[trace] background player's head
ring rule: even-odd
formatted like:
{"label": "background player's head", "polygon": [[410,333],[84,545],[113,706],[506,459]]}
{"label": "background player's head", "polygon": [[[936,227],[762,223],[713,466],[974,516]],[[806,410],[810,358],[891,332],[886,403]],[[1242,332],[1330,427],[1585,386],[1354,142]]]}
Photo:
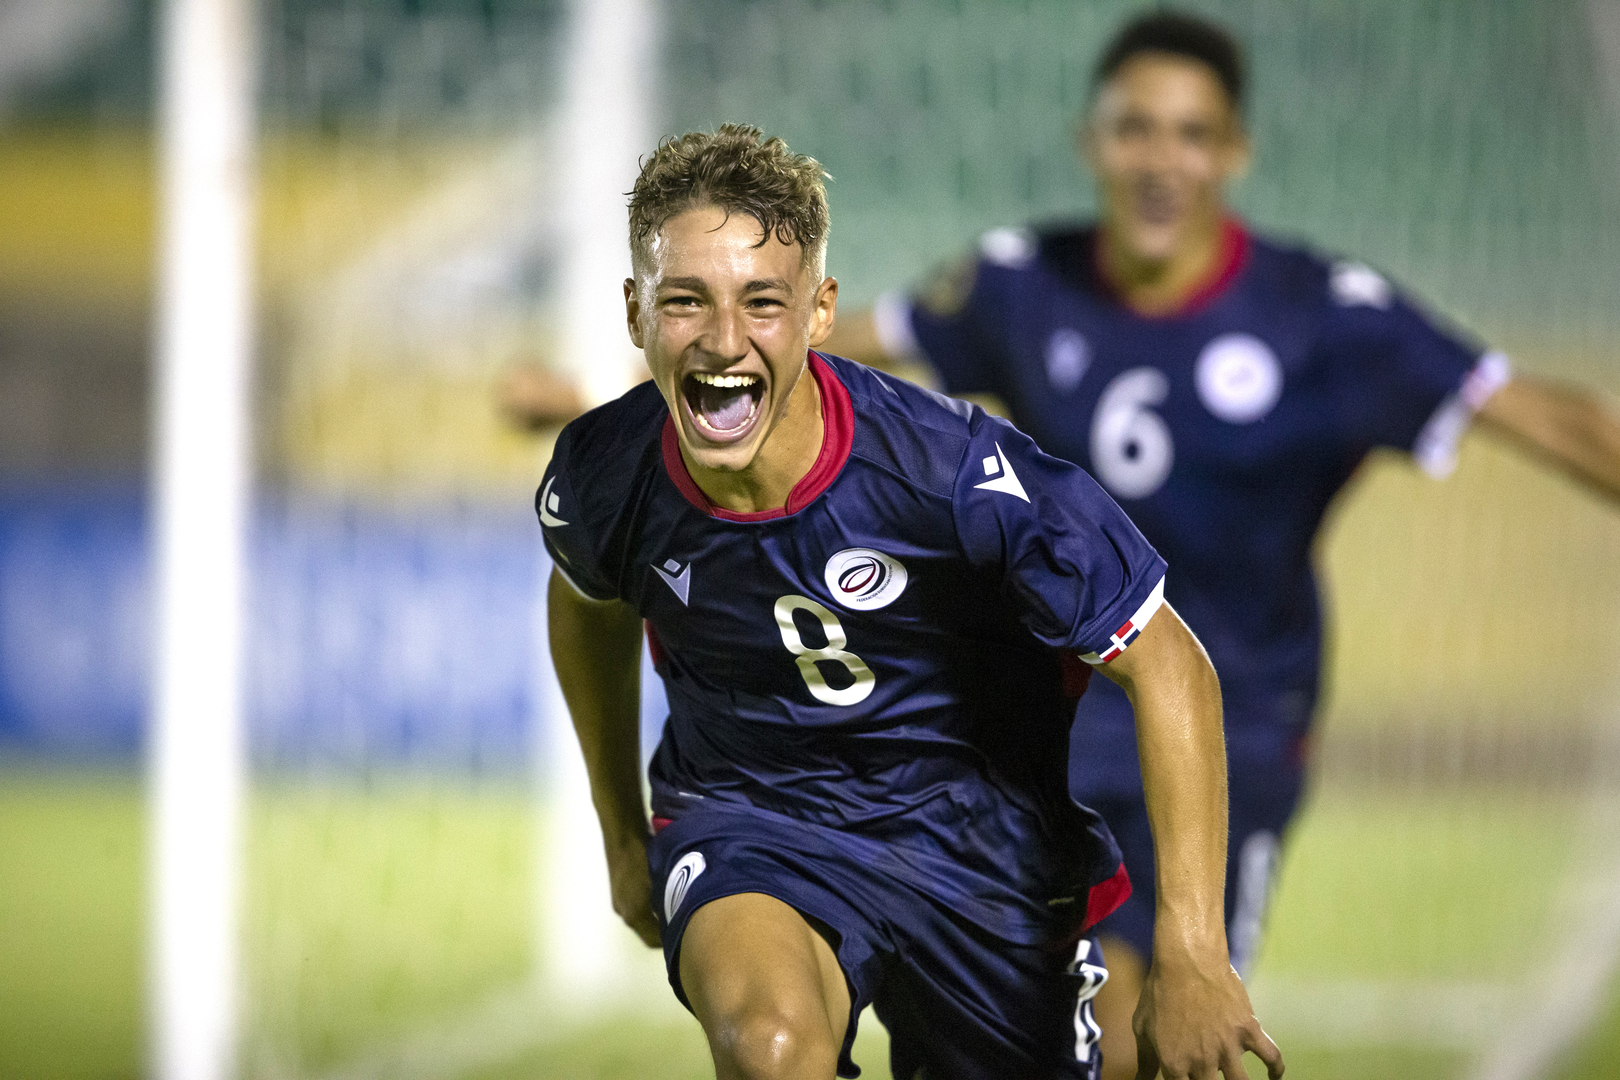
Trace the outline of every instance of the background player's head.
{"label": "background player's head", "polygon": [[1245,66],[1241,48],[1229,32],[1212,22],[1183,13],[1158,11],[1126,23],[1101,55],[1094,71],[1092,102],[1082,130],[1082,152],[1097,178],[1100,209],[1111,243],[1123,245],[1130,255],[1148,262],[1169,259],[1188,238],[1214,226],[1224,212],[1223,185],[1247,166],[1248,142],[1243,116]]}
{"label": "background player's head", "polygon": [[832,325],[838,283],[823,276],[829,219],[822,166],[751,126],[724,125],[716,133],[692,133],[664,140],[644,163],[630,199],[630,242],[634,277],[624,284],[630,332],[675,418],[688,459],[705,468],[733,471],[745,469],[785,414],[806,369],[808,349],[824,340]]}

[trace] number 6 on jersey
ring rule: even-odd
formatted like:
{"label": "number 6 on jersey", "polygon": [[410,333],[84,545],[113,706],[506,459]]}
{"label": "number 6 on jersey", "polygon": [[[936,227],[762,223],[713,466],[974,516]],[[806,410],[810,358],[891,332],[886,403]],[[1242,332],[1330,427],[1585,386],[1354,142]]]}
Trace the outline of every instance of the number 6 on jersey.
{"label": "number 6 on jersey", "polygon": [[[800,595],[788,594],[775,601],[774,612],[784,645],[796,658],[796,663],[812,696],[826,704],[842,706],[854,705],[864,700],[875,686],[875,676],[860,657],[844,650],[848,638],[836,615],[820,603]],[[827,639],[826,647],[814,648],[805,643],[793,618],[795,610],[807,611],[819,621]],[[827,683],[816,661],[831,661],[842,665],[854,679],[852,684],[842,689],[836,689]]]}
{"label": "number 6 on jersey", "polygon": [[1094,414],[1090,448],[1096,475],[1115,496],[1124,499],[1143,499],[1154,493],[1168,477],[1174,460],[1173,442],[1167,424],[1151,407],[1163,404],[1168,394],[1169,384],[1164,374],[1150,367],[1136,367],[1117,376],[1102,393]]}

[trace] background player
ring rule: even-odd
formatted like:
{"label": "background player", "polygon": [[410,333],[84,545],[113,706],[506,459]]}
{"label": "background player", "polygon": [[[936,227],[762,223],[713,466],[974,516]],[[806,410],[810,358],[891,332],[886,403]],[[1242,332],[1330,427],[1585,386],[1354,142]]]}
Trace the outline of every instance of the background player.
{"label": "background player", "polygon": [[[1005,421],[810,349],[832,328],[838,284],[823,275],[827,215],[820,166],[748,127],[666,141],[646,162],[630,203],[634,278],[624,283],[630,337],[644,350],[653,379],[564,429],[536,502],[555,566],[549,602],[554,659],[588,766],[618,912],[651,945],[662,937],[672,985],[704,1025],[719,1077],[854,1075],[848,1052],[859,1010],[872,1002],[888,1028],[897,1077],[1095,1076],[1089,998],[1104,975],[1085,932],[1125,891],[1116,850],[1097,818],[1068,799],[1062,765],[1072,703],[1062,691],[1060,648],[1077,652],[1123,687],[1139,715],[1147,795],[1160,861],[1158,948],[1141,1015],[1144,1071],[1239,1078],[1246,1047],[1281,1075],[1281,1056],[1259,1028],[1227,956],[1219,912],[1225,800],[1218,686],[1201,647],[1162,600],[1165,564],[1084,472],[1043,454]],[[652,771],[652,842],[638,778],[637,660],[643,618],[671,707]]]}
{"label": "background player", "polygon": [[[1373,446],[1404,448],[1435,476],[1449,471],[1457,442],[1472,418],[1612,497],[1620,497],[1620,425],[1590,393],[1510,373],[1506,361],[1435,325],[1366,265],[1329,261],[1252,235],[1224,204],[1224,187],[1245,168],[1250,150],[1242,118],[1244,72],[1239,47],[1221,27],[1184,15],[1157,12],[1128,23],[1099,59],[1080,149],[1097,180],[1099,219],[1095,225],[987,234],[978,253],[910,297],[891,295],[841,323],[828,348],[878,366],[922,361],[949,393],[993,393],[1044,449],[1090,469],[1176,569],[1167,592],[1208,649],[1223,685],[1232,798],[1226,903],[1233,957],[1241,969],[1254,952],[1281,836],[1299,800],[1319,680],[1322,628],[1310,550],[1326,508]],[[1099,809],[1119,839],[1137,892],[1100,929],[1112,976],[1098,1000],[1109,1076],[1129,1075],[1130,1015],[1153,947],[1153,851],[1146,828],[1129,702],[1112,686],[1099,684],[1079,705],[1070,770],[1075,798]]]}

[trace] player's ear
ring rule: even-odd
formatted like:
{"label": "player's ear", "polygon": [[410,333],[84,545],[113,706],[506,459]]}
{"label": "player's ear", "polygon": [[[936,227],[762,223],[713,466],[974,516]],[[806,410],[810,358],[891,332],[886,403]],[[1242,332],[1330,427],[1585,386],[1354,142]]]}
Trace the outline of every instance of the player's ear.
{"label": "player's ear", "polygon": [[811,347],[818,347],[830,336],[835,320],[838,283],[834,277],[824,277],[817,287],[811,321],[809,343]]}
{"label": "player's ear", "polygon": [[623,291],[625,300],[627,324],[630,338],[637,349],[645,349],[641,323],[641,305],[634,278],[626,278],[623,283]]}

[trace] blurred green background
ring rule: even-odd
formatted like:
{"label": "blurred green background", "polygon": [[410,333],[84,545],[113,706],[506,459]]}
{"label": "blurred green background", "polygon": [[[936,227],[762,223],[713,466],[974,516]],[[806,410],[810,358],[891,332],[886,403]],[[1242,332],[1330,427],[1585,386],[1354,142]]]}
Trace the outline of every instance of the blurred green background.
{"label": "blurred green background", "polygon": [[[547,977],[548,839],[557,816],[544,783],[547,711],[533,620],[543,569],[527,507],[550,442],[504,428],[492,405],[494,380],[512,363],[560,364],[554,123],[570,13],[561,0],[266,0],[260,6],[258,525],[249,717],[253,764],[244,880],[243,1070],[248,1077],[696,1077],[708,1074],[702,1035],[674,1002],[655,956],[633,958],[607,996],[572,996]],[[1469,442],[1456,477],[1435,485],[1395,457],[1373,460],[1340,502],[1321,550],[1336,628],[1315,791],[1291,841],[1253,991],[1262,1015],[1301,1078],[1620,1075],[1620,985],[1614,984],[1620,829],[1620,516],[1508,452]],[[153,114],[155,5],[138,0],[17,0],[0,8],[0,1077],[125,1077],[143,1073],[145,568],[144,498],[155,221]],[[1252,48],[1255,167],[1233,196],[1255,226],[1368,260],[1526,368],[1620,390],[1620,13],[1603,0],[1236,0],[1186,5],[1225,19]],[[1093,198],[1071,148],[1094,53],[1130,3],[668,0],[658,4],[657,130],[754,121],[822,160],[835,177],[830,268],[857,306],[966,249],[985,227],[1085,214]],[[1508,1049],[1564,1016],[1573,1028],[1527,1067],[1501,1073]],[[887,1076],[879,1027],[868,1021],[856,1059]]]}

